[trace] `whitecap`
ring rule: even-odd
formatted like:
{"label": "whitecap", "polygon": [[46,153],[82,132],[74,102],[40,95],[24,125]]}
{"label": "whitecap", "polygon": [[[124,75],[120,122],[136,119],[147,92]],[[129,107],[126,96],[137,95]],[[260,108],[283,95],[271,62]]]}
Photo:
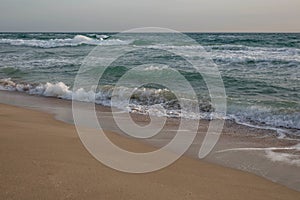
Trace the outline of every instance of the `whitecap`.
{"label": "whitecap", "polygon": [[109,37],[110,36],[98,36],[98,39],[94,39],[83,35],[76,35],[74,38],[58,39],[43,40],[37,39],[32,39],[28,40],[22,39],[0,39],[0,43],[11,44],[9,45],[18,46],[28,46],[32,47],[49,48],[60,47],[69,46],[69,47],[73,46],[77,46],[85,44],[86,45],[125,45],[130,43],[133,41],[124,41],[119,39],[115,39],[103,40],[105,39]]}

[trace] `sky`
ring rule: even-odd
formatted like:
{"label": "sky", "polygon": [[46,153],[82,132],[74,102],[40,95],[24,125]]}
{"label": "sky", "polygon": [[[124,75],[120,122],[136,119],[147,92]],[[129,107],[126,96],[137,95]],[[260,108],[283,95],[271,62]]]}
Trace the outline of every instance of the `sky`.
{"label": "sky", "polygon": [[129,29],[143,27],[162,27],[184,32],[300,32],[300,0],[0,0],[0,31],[18,31],[41,32],[45,31],[80,32],[114,32],[125,31]]}

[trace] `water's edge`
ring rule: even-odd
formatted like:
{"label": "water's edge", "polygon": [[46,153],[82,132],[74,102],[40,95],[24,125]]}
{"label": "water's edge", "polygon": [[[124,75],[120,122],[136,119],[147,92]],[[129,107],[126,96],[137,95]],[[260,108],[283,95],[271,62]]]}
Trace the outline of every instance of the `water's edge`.
{"label": "water's edge", "polygon": [[[283,148],[293,148],[291,154],[299,153],[300,147],[297,140],[281,139],[276,137],[277,133],[273,130],[264,130],[237,124],[235,122],[227,120],[224,129],[223,134],[217,145],[213,151],[205,160],[205,161],[240,170],[249,172],[296,190],[300,191],[300,174],[299,176],[300,162],[295,158],[283,157],[281,156],[286,155],[286,151],[280,152]],[[62,99],[50,98],[28,95],[23,93],[3,91],[0,91],[0,103],[17,106],[49,113],[53,115],[56,119],[73,125],[71,102]],[[196,139],[191,147],[185,155],[198,159],[197,153],[201,139]],[[164,146],[165,142],[159,138],[147,140],[146,142],[158,147]],[[97,106],[102,112],[103,116],[102,121],[106,118],[111,118],[108,107],[102,106]],[[118,132],[118,130],[113,127],[108,126],[108,130]],[[207,119],[204,124],[209,122]]]}

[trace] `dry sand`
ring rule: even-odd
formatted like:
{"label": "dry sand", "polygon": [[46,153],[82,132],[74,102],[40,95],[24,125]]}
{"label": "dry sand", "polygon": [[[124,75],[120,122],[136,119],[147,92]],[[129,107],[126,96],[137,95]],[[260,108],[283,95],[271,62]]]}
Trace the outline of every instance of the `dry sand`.
{"label": "dry sand", "polygon": [[[0,157],[1,161],[0,168],[0,199],[81,199],[115,199],[173,199],[210,199],[214,200],[239,199],[247,200],[264,199],[285,199],[300,199],[300,193],[271,182],[252,174],[207,163],[187,157],[183,157],[169,167],[156,172],[145,174],[127,174],[116,171],[105,166],[93,158],[82,145],[75,130],[75,127],[53,119],[51,115],[35,111],[0,104]],[[110,132],[106,133],[115,140],[125,146],[129,146],[137,151],[143,152],[153,148],[146,145]]]}

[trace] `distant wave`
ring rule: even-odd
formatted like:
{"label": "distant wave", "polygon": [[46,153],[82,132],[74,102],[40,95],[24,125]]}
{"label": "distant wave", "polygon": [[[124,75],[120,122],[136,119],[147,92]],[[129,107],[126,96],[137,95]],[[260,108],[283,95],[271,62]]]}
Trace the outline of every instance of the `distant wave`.
{"label": "distant wave", "polygon": [[59,47],[70,46],[89,45],[117,45],[128,44],[132,41],[125,41],[117,39],[106,39],[110,37],[109,36],[103,35],[98,35],[94,36],[97,38],[92,38],[82,35],[77,35],[73,38],[59,39],[39,40],[41,39],[3,39],[5,38],[0,39],[0,43],[11,44],[9,45],[20,46],[27,46],[45,48],[52,48]]}
{"label": "distant wave", "polygon": [[[295,48],[281,47],[255,47],[243,45],[231,45],[225,44],[204,46],[200,45],[189,45],[185,46],[167,45],[155,44],[157,45],[149,45],[146,47],[151,48],[164,49],[168,50],[175,49],[178,51],[186,52],[190,51],[195,52],[193,51],[198,51],[200,56],[207,56],[204,51],[209,52],[209,56],[216,61],[220,61],[228,63],[229,62],[245,62],[249,61],[258,62],[268,62],[275,61],[300,63],[300,49]],[[188,54],[185,56],[189,56]]]}
{"label": "distant wave", "polygon": [[212,52],[212,58],[219,61],[226,62],[245,62],[249,61],[256,62],[289,62],[300,63],[300,49],[293,48],[289,48],[261,47],[253,47],[241,45],[216,45],[214,46],[206,46],[205,48],[207,51]]}

